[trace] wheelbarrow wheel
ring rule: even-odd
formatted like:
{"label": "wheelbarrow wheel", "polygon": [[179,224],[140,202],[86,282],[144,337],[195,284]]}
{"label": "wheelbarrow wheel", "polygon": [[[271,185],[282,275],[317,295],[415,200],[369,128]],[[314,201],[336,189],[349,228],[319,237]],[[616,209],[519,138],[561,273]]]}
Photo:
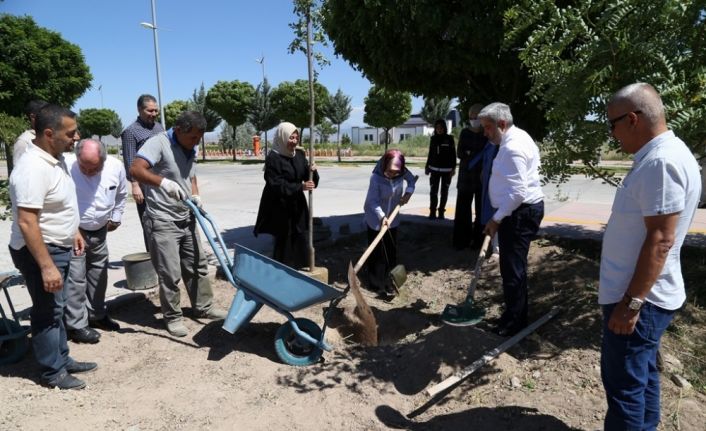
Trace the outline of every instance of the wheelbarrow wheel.
{"label": "wheelbarrow wheel", "polygon": [[[27,351],[29,346],[29,342],[25,328],[14,321],[5,319],[0,319],[0,336],[4,336],[13,335],[13,337],[0,341],[0,365],[6,365],[18,362],[23,358]],[[6,323],[10,326],[10,333],[7,334]]]}
{"label": "wheelbarrow wheel", "polygon": [[[307,366],[316,363],[322,355],[323,351],[320,347],[316,346],[296,335],[291,324],[288,322],[278,328],[275,338],[275,349],[278,356],[285,364],[296,366]],[[305,332],[313,338],[317,340],[321,338],[322,332],[319,326],[314,322],[308,319],[298,317],[295,321],[301,331]]]}

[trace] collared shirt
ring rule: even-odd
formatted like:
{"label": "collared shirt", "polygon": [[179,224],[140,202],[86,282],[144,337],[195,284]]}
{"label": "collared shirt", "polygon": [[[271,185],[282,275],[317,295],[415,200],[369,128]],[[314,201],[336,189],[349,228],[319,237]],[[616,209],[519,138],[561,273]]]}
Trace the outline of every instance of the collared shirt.
{"label": "collared shirt", "polygon": [[133,181],[129,171],[136,154],[148,139],[165,131],[160,123],[156,121],[152,127],[147,126],[139,117],[135,121],[122,132],[121,136],[123,161],[127,179],[129,181]]}
{"label": "collared shirt", "polygon": [[29,148],[33,146],[32,142],[36,137],[35,131],[32,129],[28,129],[23,132],[17,139],[14,144],[13,149],[13,163],[16,165],[27,150]]}
{"label": "collared shirt", "polygon": [[600,270],[599,304],[611,304],[619,302],[625,293],[633,276],[639,255],[646,236],[645,217],[679,213],[674,244],[670,250],[662,271],[646,298],[651,303],[665,309],[674,310],[680,308],[686,298],[680,263],[680,249],[694,216],[701,193],[701,183],[699,167],[693,155],[681,139],[677,138],[672,131],[667,131],[654,138],[642,147],[635,155],[632,169],[617,190],[603,240]]}
{"label": "collared shirt", "polygon": [[103,228],[109,221],[120,222],[126,202],[127,190],[125,170],[121,162],[112,156],[106,158],[102,171],[92,176],[86,176],[81,172],[75,155],[66,156],[68,168],[74,182],[77,197],[80,221],[80,228],[93,231]]}
{"label": "collared shirt", "polygon": [[542,191],[539,172],[540,160],[539,149],[531,137],[523,130],[515,126],[511,126],[502,137],[497,155],[493,161],[492,170],[489,182],[489,195],[492,206],[497,209],[492,218],[499,223],[503,218],[509,215],[522,204],[534,204],[543,200],[544,196]]}
{"label": "collared shirt", "polygon": [[[148,162],[153,173],[176,182],[185,192],[187,197],[191,197],[191,179],[195,174],[195,151],[186,151],[177,141],[172,128],[168,132],[162,133],[147,140],[136,155]],[[190,209],[184,204],[177,201],[166,193],[162,188],[145,185],[145,199],[147,203],[146,213],[154,219],[166,221],[181,221],[190,217]]]}
{"label": "collared shirt", "polygon": [[18,224],[18,207],[39,210],[39,226],[44,243],[67,247],[72,247],[74,238],[79,224],[78,209],[74,184],[69,174],[62,155],[57,159],[34,144],[23,156],[20,161],[14,168],[10,177],[10,192],[12,204],[13,221],[11,229],[10,247],[17,250],[25,246],[26,242]]}

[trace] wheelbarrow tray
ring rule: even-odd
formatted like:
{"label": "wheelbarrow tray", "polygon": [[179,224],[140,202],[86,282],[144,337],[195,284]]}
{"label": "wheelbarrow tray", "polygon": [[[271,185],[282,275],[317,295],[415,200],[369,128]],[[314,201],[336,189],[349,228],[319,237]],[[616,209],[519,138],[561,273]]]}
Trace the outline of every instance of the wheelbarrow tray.
{"label": "wheelbarrow tray", "polygon": [[307,276],[287,266],[236,243],[234,257],[233,274],[237,287],[242,288],[261,298],[268,306],[290,312],[295,312],[316,304],[326,302],[341,296],[344,292],[313,278]]}

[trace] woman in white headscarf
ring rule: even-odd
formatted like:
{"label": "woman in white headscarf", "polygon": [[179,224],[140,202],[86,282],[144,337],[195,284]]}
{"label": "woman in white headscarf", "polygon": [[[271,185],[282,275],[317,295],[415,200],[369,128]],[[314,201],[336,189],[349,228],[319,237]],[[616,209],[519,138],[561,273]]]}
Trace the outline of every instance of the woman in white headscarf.
{"label": "woman in white headscarf", "polygon": [[[307,249],[306,234],[308,226],[308,208],[304,192],[318,187],[319,177],[315,164],[310,166],[303,151],[297,148],[299,136],[296,126],[291,123],[284,122],[279,125],[274,138],[272,151],[266,157],[264,178],[266,183],[262,194],[254,231],[255,236],[261,233],[272,234],[275,239],[273,258],[291,267],[299,269],[306,265]],[[313,171],[313,181],[309,180],[309,170]]]}

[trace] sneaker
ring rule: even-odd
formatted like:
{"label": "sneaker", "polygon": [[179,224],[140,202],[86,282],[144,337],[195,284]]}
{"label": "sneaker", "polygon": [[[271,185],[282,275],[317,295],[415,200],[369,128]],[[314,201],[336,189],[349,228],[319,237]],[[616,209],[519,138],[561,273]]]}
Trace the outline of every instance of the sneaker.
{"label": "sneaker", "polygon": [[207,310],[194,311],[194,318],[203,318],[211,320],[221,320],[226,318],[227,314],[225,310],[213,307],[212,307]]}
{"label": "sneaker", "polygon": [[84,373],[92,372],[97,369],[98,365],[94,362],[84,362],[72,361],[66,367],[66,371],[71,374]]}
{"label": "sneaker", "polygon": [[51,388],[57,388],[61,390],[76,390],[85,388],[86,385],[85,382],[67,373],[56,380],[42,382],[42,385]]}
{"label": "sneaker", "polygon": [[88,326],[84,328],[68,330],[67,333],[67,337],[68,339],[77,343],[81,343],[94,344],[99,342],[100,338],[100,334],[96,331]]}
{"label": "sneaker", "polygon": [[180,318],[176,320],[166,322],[166,327],[168,331],[172,336],[179,337],[184,337],[188,335],[188,331]]}

